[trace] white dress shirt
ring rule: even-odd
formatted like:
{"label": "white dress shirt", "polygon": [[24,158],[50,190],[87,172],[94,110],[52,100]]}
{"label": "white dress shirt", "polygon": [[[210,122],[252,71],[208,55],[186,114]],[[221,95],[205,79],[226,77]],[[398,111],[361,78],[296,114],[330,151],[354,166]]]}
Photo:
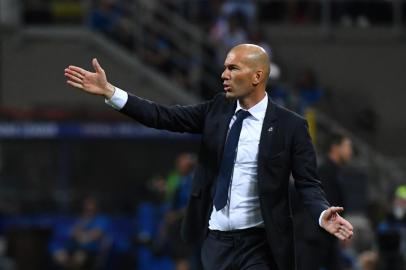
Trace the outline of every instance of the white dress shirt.
{"label": "white dress shirt", "polygon": [[[261,213],[258,193],[257,176],[257,163],[258,149],[263,122],[268,104],[268,98],[265,93],[265,97],[258,103],[249,109],[250,115],[244,119],[238,143],[237,150],[231,182],[229,190],[229,195],[227,205],[222,209],[218,211],[213,207],[209,222],[209,229],[214,230],[219,230],[224,231],[254,227],[263,227],[264,223]],[[237,118],[235,113],[229,124],[229,130]],[[238,100],[235,112],[242,108]]]}
{"label": "white dress shirt", "polygon": [[[265,115],[268,104],[268,98],[265,92],[265,97],[258,103],[248,110],[251,115],[244,119],[237,148],[236,158],[229,191],[229,195],[227,205],[218,212],[213,205],[213,207],[209,222],[209,229],[224,231],[254,227],[263,227],[264,223],[261,213],[258,193],[257,176],[257,159],[260,136]],[[113,96],[109,99],[104,102],[117,110],[123,109],[128,99],[128,93],[116,87]],[[229,124],[229,130],[236,119],[235,113]],[[235,112],[242,109],[238,100]],[[325,211],[320,214],[319,221],[321,225],[321,218]]]}

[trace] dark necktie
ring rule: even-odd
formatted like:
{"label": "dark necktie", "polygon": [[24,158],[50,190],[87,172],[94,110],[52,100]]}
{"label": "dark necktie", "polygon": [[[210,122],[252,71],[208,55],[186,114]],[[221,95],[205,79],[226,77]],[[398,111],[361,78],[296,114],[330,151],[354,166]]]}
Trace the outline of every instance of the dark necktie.
{"label": "dark necktie", "polygon": [[240,110],[236,113],[237,118],[233,124],[229,132],[224,149],[223,156],[217,180],[215,196],[214,197],[214,204],[217,211],[222,210],[227,203],[229,187],[234,167],[235,160],[236,156],[238,143],[242,126],[243,120],[251,114],[248,111]]}

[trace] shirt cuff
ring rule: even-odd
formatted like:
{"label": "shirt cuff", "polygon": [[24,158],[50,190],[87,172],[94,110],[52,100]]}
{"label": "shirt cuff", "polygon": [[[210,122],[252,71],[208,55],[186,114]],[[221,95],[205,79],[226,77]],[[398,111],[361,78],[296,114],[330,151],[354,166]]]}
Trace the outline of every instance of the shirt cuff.
{"label": "shirt cuff", "polygon": [[124,91],[119,88],[115,87],[115,90],[113,96],[109,99],[105,99],[105,103],[110,106],[117,110],[121,110],[125,105],[128,99],[128,95],[127,92]]}
{"label": "shirt cuff", "polygon": [[322,211],[319,218],[319,225],[321,228],[322,224],[321,221],[322,223],[322,218],[323,214],[327,211],[327,209],[323,211]]}

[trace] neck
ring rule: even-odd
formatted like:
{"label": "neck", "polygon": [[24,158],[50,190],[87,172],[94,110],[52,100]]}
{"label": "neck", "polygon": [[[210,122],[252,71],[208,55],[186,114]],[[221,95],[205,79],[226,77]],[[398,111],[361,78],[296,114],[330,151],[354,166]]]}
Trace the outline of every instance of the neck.
{"label": "neck", "polygon": [[255,92],[251,95],[243,97],[242,96],[239,100],[240,105],[243,109],[248,110],[254,106],[262,100],[265,96],[265,90],[261,90],[263,91],[257,91],[255,94]]}

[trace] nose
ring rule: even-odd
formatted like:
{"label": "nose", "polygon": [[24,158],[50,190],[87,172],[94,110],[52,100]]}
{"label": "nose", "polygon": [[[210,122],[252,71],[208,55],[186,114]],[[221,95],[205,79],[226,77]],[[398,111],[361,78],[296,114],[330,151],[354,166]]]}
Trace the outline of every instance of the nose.
{"label": "nose", "polygon": [[221,75],[221,78],[224,82],[224,80],[229,79],[229,75],[226,68]]}

